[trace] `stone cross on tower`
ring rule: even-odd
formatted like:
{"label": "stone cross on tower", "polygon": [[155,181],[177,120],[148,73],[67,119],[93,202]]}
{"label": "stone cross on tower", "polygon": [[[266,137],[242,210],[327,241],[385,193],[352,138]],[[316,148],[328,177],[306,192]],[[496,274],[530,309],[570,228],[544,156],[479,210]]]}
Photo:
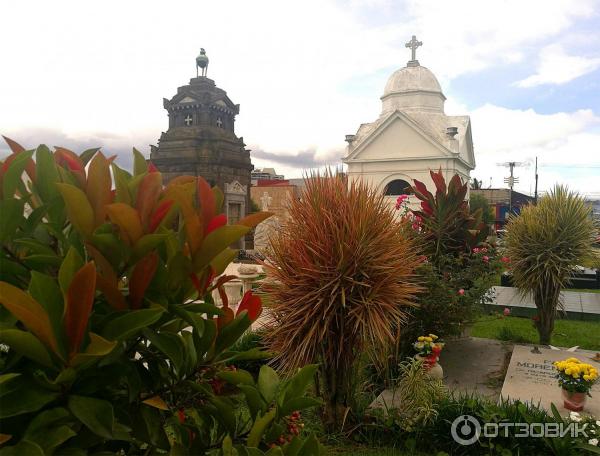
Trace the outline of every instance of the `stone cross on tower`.
{"label": "stone cross on tower", "polygon": [[262,207],[261,208],[262,211],[268,211],[268,207],[270,203],[271,205],[272,199],[273,198],[269,196],[267,192],[264,192],[262,197],[260,199]]}
{"label": "stone cross on tower", "polygon": [[192,124],[193,120],[192,116],[189,114],[185,117],[184,121],[186,125],[186,126],[190,126]]}
{"label": "stone cross on tower", "polygon": [[217,127],[220,128],[221,128],[223,123],[220,117],[218,117],[216,123]]}
{"label": "stone cross on tower", "polygon": [[411,49],[411,59],[407,64],[407,66],[419,66],[419,63],[417,59],[416,61],[416,49],[424,44],[422,42],[417,40],[415,35],[413,35],[410,41],[405,44],[405,47]]}

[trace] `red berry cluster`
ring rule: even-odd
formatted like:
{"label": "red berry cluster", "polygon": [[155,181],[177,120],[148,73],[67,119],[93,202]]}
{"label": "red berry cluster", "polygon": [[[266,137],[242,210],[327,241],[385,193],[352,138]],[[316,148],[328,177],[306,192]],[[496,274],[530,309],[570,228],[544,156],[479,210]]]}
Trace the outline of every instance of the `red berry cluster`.
{"label": "red berry cluster", "polygon": [[294,411],[290,416],[284,419],[287,423],[287,433],[280,435],[278,439],[270,444],[269,447],[272,448],[276,446],[291,442],[294,437],[295,436],[299,435],[305,424],[300,421],[301,415],[299,411]]}

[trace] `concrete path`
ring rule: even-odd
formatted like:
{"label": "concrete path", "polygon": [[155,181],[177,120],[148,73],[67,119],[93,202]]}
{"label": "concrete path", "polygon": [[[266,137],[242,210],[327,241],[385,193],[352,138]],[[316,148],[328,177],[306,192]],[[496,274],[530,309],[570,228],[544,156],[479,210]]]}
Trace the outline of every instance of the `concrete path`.
{"label": "concrete path", "polygon": [[[571,291],[563,291],[561,294],[563,300],[564,308],[569,318],[585,320],[600,320],[600,293],[595,293]],[[506,307],[510,308],[512,315],[532,317],[536,312],[535,305],[531,296],[527,296],[523,299],[518,295],[516,287],[508,287],[496,286],[492,289],[495,295],[493,302],[487,305],[488,310],[497,310],[501,311]]]}

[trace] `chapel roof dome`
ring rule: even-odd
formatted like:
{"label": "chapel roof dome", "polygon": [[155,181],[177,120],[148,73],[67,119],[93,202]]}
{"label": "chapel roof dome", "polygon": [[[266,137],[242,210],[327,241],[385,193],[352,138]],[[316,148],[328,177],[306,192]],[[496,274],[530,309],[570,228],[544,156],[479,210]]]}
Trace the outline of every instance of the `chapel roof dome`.
{"label": "chapel roof dome", "polygon": [[441,87],[437,79],[431,71],[425,67],[418,65],[416,66],[408,66],[395,71],[389,78],[385,87],[383,97],[393,94],[412,92],[419,91],[424,91],[442,93]]}

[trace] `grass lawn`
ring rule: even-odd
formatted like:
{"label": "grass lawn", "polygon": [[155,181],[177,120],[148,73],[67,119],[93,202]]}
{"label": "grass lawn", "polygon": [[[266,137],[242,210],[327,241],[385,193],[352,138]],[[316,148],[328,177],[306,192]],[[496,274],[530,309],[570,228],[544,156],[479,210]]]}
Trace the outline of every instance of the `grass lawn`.
{"label": "grass lawn", "polygon": [[[503,317],[496,315],[490,315],[479,318],[472,328],[471,335],[477,337],[504,340],[519,343],[539,343],[538,334],[530,319],[517,317]],[[570,347],[577,345],[584,349],[600,351],[600,322],[594,322],[558,319],[557,318],[551,344],[555,346]]]}

